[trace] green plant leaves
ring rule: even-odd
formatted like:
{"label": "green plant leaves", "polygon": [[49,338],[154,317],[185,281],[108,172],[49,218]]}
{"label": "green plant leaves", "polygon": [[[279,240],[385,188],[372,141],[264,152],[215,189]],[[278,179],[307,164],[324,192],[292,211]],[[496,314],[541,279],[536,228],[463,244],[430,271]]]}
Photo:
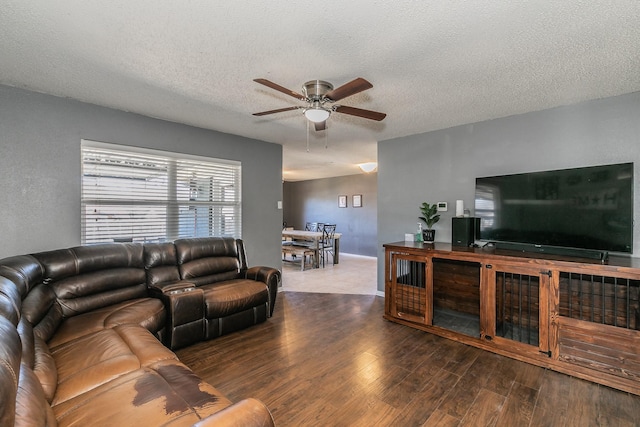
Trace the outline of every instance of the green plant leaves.
{"label": "green plant leaves", "polygon": [[423,221],[426,225],[426,229],[431,229],[434,224],[440,220],[440,216],[437,212],[437,204],[430,204],[426,202],[423,202],[420,207],[420,210],[423,216],[419,216],[418,218]]}

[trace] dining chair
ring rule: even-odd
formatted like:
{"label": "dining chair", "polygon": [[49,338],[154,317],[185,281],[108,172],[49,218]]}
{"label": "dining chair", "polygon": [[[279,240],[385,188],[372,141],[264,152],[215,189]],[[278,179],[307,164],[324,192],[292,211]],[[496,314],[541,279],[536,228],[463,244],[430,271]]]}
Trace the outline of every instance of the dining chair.
{"label": "dining chair", "polygon": [[[282,252],[283,260],[286,260],[286,254],[289,252],[285,249],[290,246],[291,246],[295,243],[292,238],[288,237],[282,237],[282,246],[283,250]],[[295,228],[291,227],[287,227],[285,222],[283,229],[283,231],[286,230],[292,230]],[[296,253],[291,253],[293,259],[297,258],[296,257]]]}
{"label": "dining chair", "polygon": [[334,252],[335,236],[336,224],[324,224],[322,231],[323,235],[322,239],[319,244],[320,259],[322,263],[322,267],[325,268],[325,260],[330,252],[332,259],[335,255]]}
{"label": "dining chair", "polygon": [[[293,244],[293,239],[290,237],[284,237],[283,235],[282,240],[282,244],[284,245],[288,245]],[[286,227],[286,225],[283,229],[283,231],[288,230],[292,230],[295,228],[291,227]]]}
{"label": "dining chair", "polygon": [[[305,231],[320,232],[321,232],[324,227],[324,223],[312,222],[306,222],[305,227]],[[311,248],[315,247],[315,243],[311,241],[296,241],[296,244],[303,246],[306,246]]]}

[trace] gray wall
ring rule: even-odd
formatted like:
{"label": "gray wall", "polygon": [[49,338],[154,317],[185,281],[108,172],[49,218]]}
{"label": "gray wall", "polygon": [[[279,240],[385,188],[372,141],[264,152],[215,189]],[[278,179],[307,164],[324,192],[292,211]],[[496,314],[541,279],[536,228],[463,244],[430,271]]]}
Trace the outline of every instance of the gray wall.
{"label": "gray wall", "polygon": [[[284,191],[283,217],[289,226],[293,226],[297,229],[303,229],[306,222],[313,222],[336,223],[338,232],[342,233],[340,241],[340,252],[375,257],[377,252],[377,174],[373,173],[295,182],[284,182]],[[352,198],[354,194],[362,194],[362,208],[356,208],[352,207]],[[338,195],[348,195],[347,208],[338,208]]]}
{"label": "gray wall", "polygon": [[423,201],[435,202],[448,201],[449,209],[435,226],[436,241],[451,242],[451,217],[455,215],[455,201],[460,198],[473,212],[475,177],[626,162],[634,162],[634,256],[640,256],[640,239],[637,231],[640,212],[640,92],[631,94],[462,126],[380,142],[378,146],[378,290],[384,290],[384,243],[404,240],[404,233],[413,232],[417,228],[418,206]]}
{"label": "gray wall", "polygon": [[265,265],[281,268],[280,248],[282,211],[277,209],[277,201],[282,199],[281,171],[282,167],[282,147],[278,145],[164,121],[93,105],[0,85],[0,190],[2,197],[0,204],[0,257],[80,245],[81,240],[80,219],[80,196],[81,174],[80,141],[86,139],[233,160],[242,161],[243,235],[250,265]]}

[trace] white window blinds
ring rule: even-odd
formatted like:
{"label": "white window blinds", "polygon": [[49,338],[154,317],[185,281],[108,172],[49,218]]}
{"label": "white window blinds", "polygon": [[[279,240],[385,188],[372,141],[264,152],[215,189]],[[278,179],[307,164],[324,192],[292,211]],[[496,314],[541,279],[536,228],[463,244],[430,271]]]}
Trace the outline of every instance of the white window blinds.
{"label": "white window blinds", "polygon": [[241,238],[241,167],[239,162],[183,155],[175,153],[139,149],[82,140],[82,244],[104,242],[155,242],[168,241],[186,237],[225,236]]}

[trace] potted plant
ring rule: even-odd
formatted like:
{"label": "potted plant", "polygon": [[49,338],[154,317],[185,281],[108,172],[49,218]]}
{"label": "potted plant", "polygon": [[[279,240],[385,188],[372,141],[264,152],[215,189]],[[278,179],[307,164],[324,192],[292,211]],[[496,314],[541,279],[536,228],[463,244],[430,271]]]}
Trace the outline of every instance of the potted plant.
{"label": "potted plant", "polygon": [[437,210],[437,204],[430,204],[424,201],[420,207],[421,214],[423,215],[418,218],[426,224],[426,228],[423,232],[423,240],[426,242],[433,242],[435,239],[435,230],[431,227],[439,221],[440,217]]}

